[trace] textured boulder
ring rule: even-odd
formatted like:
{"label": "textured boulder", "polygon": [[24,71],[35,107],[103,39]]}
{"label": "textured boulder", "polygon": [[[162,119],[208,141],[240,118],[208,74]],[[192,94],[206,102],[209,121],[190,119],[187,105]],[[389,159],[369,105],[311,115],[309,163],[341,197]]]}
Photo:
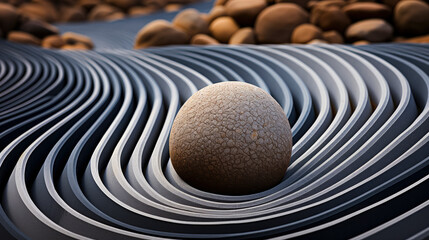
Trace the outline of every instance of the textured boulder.
{"label": "textured boulder", "polygon": [[365,40],[371,42],[382,42],[387,41],[391,39],[393,35],[393,29],[391,25],[385,21],[381,19],[371,19],[367,20],[363,20],[353,24],[348,28],[346,32],[346,39],[352,42],[361,40]]}
{"label": "textured boulder", "polygon": [[249,27],[248,27],[238,30],[230,39],[229,44],[237,45],[240,44],[255,44],[256,42],[256,37],[253,29]]}
{"label": "textured boulder", "polygon": [[346,6],[342,9],[352,21],[357,21],[367,19],[375,18],[379,18],[387,20],[389,20],[391,15],[391,9],[387,6],[382,4],[370,2],[355,2],[357,3],[353,3]]}
{"label": "textured boulder", "polygon": [[175,119],[171,130],[169,146],[171,161],[175,170],[182,179],[192,186],[210,192],[235,195],[248,194],[265,190],[274,186],[280,182],[284,176],[290,160],[292,145],[292,136],[288,120],[281,106],[268,94],[260,88],[246,83],[234,82],[226,82],[212,85],[202,89],[189,98],[179,111]]}
{"label": "textured boulder", "polygon": [[429,4],[422,1],[410,1],[402,1],[397,4],[394,13],[394,20],[396,28],[399,33],[403,35],[412,36],[424,35],[429,33]]}
{"label": "textured boulder", "polygon": [[330,43],[337,44],[343,44],[344,42],[344,40],[341,34],[334,30],[329,31],[323,32],[322,37],[323,35],[323,39]]}
{"label": "textured boulder", "polygon": [[210,24],[210,25],[209,29],[212,36],[222,43],[228,43],[230,38],[235,32],[239,30],[239,26],[238,25],[234,20],[233,18],[229,17],[220,17],[216,19]]}
{"label": "textured boulder", "polygon": [[61,36],[57,35],[51,35],[53,36],[49,36],[43,39],[42,43],[42,47],[47,48],[60,48],[64,46],[65,44],[65,42]]}
{"label": "textured boulder", "polygon": [[303,44],[315,39],[321,39],[323,38],[322,34],[322,30],[316,26],[311,24],[302,24],[295,28],[293,32],[292,33],[291,41],[292,43],[296,43]]}
{"label": "textured boulder", "polygon": [[172,23],[174,27],[179,28],[185,32],[191,37],[199,33],[206,34],[209,32],[209,25],[206,21],[206,20],[202,18],[200,13],[197,10],[193,9],[187,9],[177,14]]}
{"label": "textured boulder", "polygon": [[155,46],[180,45],[189,43],[189,37],[186,33],[179,29],[174,28],[171,24],[164,20],[157,20],[148,24],[139,31],[136,37],[134,48],[145,48]]}
{"label": "textured boulder", "polygon": [[192,45],[216,45],[220,43],[215,39],[212,37],[205,34],[196,34],[196,35],[192,37],[191,42]]}
{"label": "textured boulder", "polygon": [[321,7],[313,8],[311,16],[311,23],[315,25],[320,27],[324,31],[335,30],[341,33],[343,33],[350,24],[350,20],[346,14],[337,6],[328,6],[326,7]]}
{"label": "textured boulder", "polygon": [[59,32],[58,28],[48,23],[38,20],[29,20],[21,25],[19,29],[21,31],[29,33],[41,39],[46,37],[46,36],[59,34]]}
{"label": "textured boulder", "polygon": [[308,22],[308,13],[303,9],[296,4],[286,3],[281,3],[268,7],[261,12],[258,17],[255,24],[255,31],[257,38],[258,42],[263,43],[289,43],[291,36],[292,32],[297,26]]}
{"label": "textured boulder", "polygon": [[82,44],[87,46],[87,49],[91,49],[95,46],[94,45],[91,39],[91,38],[88,37],[84,35],[71,32],[67,32],[62,35],[62,39],[64,40],[67,45],[80,45]]}
{"label": "textured boulder", "polygon": [[19,18],[19,15],[15,7],[9,4],[1,3],[0,4],[0,29],[5,35],[10,31],[12,30],[17,26]]}
{"label": "textured boulder", "polygon": [[38,45],[38,47],[41,43],[41,40],[38,38],[28,33],[19,31],[12,31],[10,32],[9,32],[7,40],[11,42],[26,44],[34,45]]}
{"label": "textured boulder", "polygon": [[245,0],[229,0],[225,5],[226,12],[230,16],[239,24],[243,26],[249,26],[253,25],[258,15],[266,6],[266,0],[255,0],[251,1]]}

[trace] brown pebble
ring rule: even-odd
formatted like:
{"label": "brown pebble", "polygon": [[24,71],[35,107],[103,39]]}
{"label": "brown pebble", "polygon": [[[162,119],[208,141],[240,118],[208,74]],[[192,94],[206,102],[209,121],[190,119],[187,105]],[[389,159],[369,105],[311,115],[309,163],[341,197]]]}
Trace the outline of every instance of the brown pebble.
{"label": "brown pebble", "polygon": [[295,4],[289,3],[279,3],[266,8],[261,12],[257,18],[255,25],[255,32],[259,43],[289,43],[291,36],[292,32],[296,26],[308,22],[308,13],[302,8]]}
{"label": "brown pebble", "polygon": [[191,42],[192,45],[216,45],[220,43],[215,39],[210,36],[209,36],[205,34],[196,34],[196,35],[192,37]]}
{"label": "brown pebble", "polygon": [[387,41],[391,39],[393,35],[393,29],[391,25],[382,19],[369,19],[367,20],[363,20],[350,25],[346,32],[346,36],[347,40],[353,42],[361,40],[365,40],[371,42],[383,42]]}
{"label": "brown pebble", "polygon": [[35,45],[39,46],[41,44],[41,40],[38,38],[28,33],[19,31],[13,31],[9,32],[7,40],[11,42],[26,44]]}
{"label": "brown pebble", "polygon": [[334,30],[330,30],[332,31],[327,31],[322,33],[323,39],[324,39],[330,43],[335,44],[343,44],[344,42],[344,40],[341,34]]}
{"label": "brown pebble", "polygon": [[240,44],[256,44],[256,37],[254,31],[251,27],[248,27],[240,29],[230,38],[229,44],[237,45]]}
{"label": "brown pebble", "polygon": [[191,37],[195,35],[200,33],[204,34],[208,34],[209,30],[209,24],[203,19],[198,11],[194,9],[186,9],[177,14],[172,23],[173,27],[179,28],[185,32]]}
{"label": "brown pebble", "polygon": [[93,42],[92,42],[91,38],[81,34],[71,32],[67,32],[62,35],[62,38],[68,46],[69,45],[84,44],[86,45],[88,49],[92,49],[94,46]]}
{"label": "brown pebble", "polygon": [[210,23],[214,20],[219,17],[225,16],[229,16],[228,15],[224,6],[214,6],[210,12],[209,15],[209,23]]}
{"label": "brown pebble", "polygon": [[170,23],[164,20],[155,20],[144,27],[139,31],[136,37],[134,48],[145,48],[154,46],[177,45],[181,45],[189,43],[189,36],[183,31],[179,29],[174,28]]}
{"label": "brown pebble", "polygon": [[326,7],[321,7],[313,8],[311,16],[311,23],[315,25],[320,27],[324,31],[335,30],[341,33],[343,33],[350,24],[350,20],[346,14],[338,7],[334,6],[330,6]]}
{"label": "brown pebble", "polygon": [[92,9],[88,16],[88,20],[93,21],[100,21],[113,20],[120,19],[124,17],[124,15],[119,8],[109,5],[105,4],[102,4],[98,5]]}
{"label": "brown pebble", "polygon": [[265,0],[255,0],[251,1],[245,0],[229,0],[225,5],[226,12],[230,16],[239,24],[243,26],[253,26],[257,16],[267,5]]}
{"label": "brown pebble", "polygon": [[172,12],[179,11],[182,7],[183,9],[183,4],[179,4],[171,3],[172,4],[168,4],[164,7],[164,11],[168,12]]}
{"label": "brown pebble", "polygon": [[61,12],[60,21],[65,22],[78,22],[86,20],[86,16],[85,12],[83,8],[79,6],[71,7],[66,6],[61,8]]}
{"label": "brown pebble", "polygon": [[3,33],[3,34],[7,35],[7,33],[15,28],[16,28],[19,19],[19,15],[15,7],[9,4],[4,3],[0,3],[0,29]]}
{"label": "brown pebble", "polygon": [[49,2],[40,2],[36,3],[25,3],[23,4],[18,8],[20,13],[30,18],[48,22],[54,22],[58,20],[58,14],[56,8]]}
{"label": "brown pebble", "polygon": [[402,1],[397,4],[394,13],[394,20],[396,28],[399,34],[406,36],[413,36],[424,35],[429,33],[429,4],[422,1]]}
{"label": "brown pebble", "polygon": [[63,47],[65,44],[65,42],[61,36],[57,35],[54,35],[46,37],[42,40],[42,47],[47,48],[58,48],[56,49]]}
{"label": "brown pebble", "polygon": [[132,7],[128,10],[128,14],[132,16],[138,16],[145,15],[153,13],[157,11],[159,11],[159,9],[154,7],[146,6],[134,6],[136,7]]}
{"label": "brown pebble", "polygon": [[302,24],[297,27],[296,27],[292,33],[291,41],[292,43],[296,43],[303,44],[315,39],[321,39],[323,38],[322,34],[322,30],[318,27],[312,24]]}
{"label": "brown pebble", "polygon": [[45,38],[46,36],[59,34],[59,32],[58,28],[48,23],[38,20],[29,20],[20,26],[19,30],[33,35],[41,39]]}
{"label": "brown pebble", "polygon": [[342,9],[353,22],[366,19],[377,18],[379,18],[387,20],[389,20],[391,15],[391,11],[390,8],[385,5],[377,3],[369,2],[355,2],[357,3],[353,3],[346,6]]}
{"label": "brown pebble", "polygon": [[209,27],[212,36],[220,42],[223,43],[228,43],[230,38],[235,32],[239,30],[239,26],[238,25],[234,20],[233,18],[229,17],[219,17],[212,22]]}

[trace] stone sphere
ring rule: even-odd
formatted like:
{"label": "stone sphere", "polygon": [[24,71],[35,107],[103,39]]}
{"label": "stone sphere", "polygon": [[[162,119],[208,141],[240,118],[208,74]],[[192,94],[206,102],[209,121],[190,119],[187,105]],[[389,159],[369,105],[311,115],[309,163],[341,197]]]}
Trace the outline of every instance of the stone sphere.
{"label": "stone sphere", "polygon": [[268,93],[257,87],[246,83],[236,82],[226,82],[212,85],[202,89],[189,98],[179,111],[174,121],[170,136],[169,145],[170,155],[173,167],[179,176],[190,185],[201,190],[219,194],[239,195],[256,193],[271,188],[280,182],[284,176],[290,160],[292,148],[292,137],[289,122],[282,108]]}

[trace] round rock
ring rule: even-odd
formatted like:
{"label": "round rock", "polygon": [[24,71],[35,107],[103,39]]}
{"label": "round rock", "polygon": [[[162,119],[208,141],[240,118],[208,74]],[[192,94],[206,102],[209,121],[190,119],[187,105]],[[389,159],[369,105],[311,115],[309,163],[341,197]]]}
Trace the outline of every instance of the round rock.
{"label": "round rock", "polygon": [[237,23],[243,26],[253,26],[255,20],[258,15],[267,5],[265,0],[255,0],[251,1],[247,0],[230,0],[225,4],[225,8],[228,15],[235,19]]}
{"label": "round rock", "polygon": [[47,48],[60,48],[64,46],[66,44],[64,40],[61,36],[57,35],[51,35],[53,36],[49,36],[43,39],[42,43],[42,47]]}
{"label": "round rock", "polygon": [[155,20],[144,27],[139,31],[136,37],[134,48],[145,48],[155,46],[177,45],[181,45],[189,43],[189,36],[183,31],[179,29],[174,28],[170,23],[164,20]]}
{"label": "round rock", "polygon": [[365,40],[371,42],[383,42],[387,41],[391,39],[393,35],[393,29],[391,25],[384,20],[380,19],[371,19],[367,20],[363,20],[350,25],[346,32],[346,36],[347,40],[353,42],[361,40]]}
{"label": "round rock", "polygon": [[220,43],[215,39],[210,36],[209,36],[205,34],[196,34],[193,38],[192,36],[191,43],[193,45],[216,45]]}
{"label": "round rock", "polygon": [[341,34],[334,30],[329,31],[323,32],[323,40],[324,38],[327,42],[335,44],[343,44],[344,42],[344,40]]}
{"label": "round rock", "polygon": [[291,40],[293,44],[294,43],[303,44],[315,39],[323,39],[322,30],[318,27],[314,25],[310,24],[302,24],[295,28],[292,34]]}
{"label": "round rock", "polygon": [[91,11],[88,16],[88,20],[93,21],[99,21],[114,20],[123,18],[125,16],[123,12],[118,8],[107,4],[101,4],[96,6],[91,10]]}
{"label": "round rock", "polygon": [[233,18],[229,17],[219,17],[212,22],[209,27],[210,32],[212,36],[222,43],[228,43],[232,35],[239,30],[239,26],[238,25],[234,20]]}
{"label": "round rock", "polygon": [[369,2],[355,2],[357,3],[352,3],[346,6],[342,9],[353,22],[366,19],[377,18],[379,18],[387,20],[389,20],[391,15],[391,11],[389,7],[385,5],[377,3]]}
{"label": "round rock", "polygon": [[324,31],[335,30],[341,33],[343,33],[350,24],[350,20],[346,14],[337,6],[327,6],[325,7],[321,7],[313,8],[311,16],[311,23],[315,25],[320,27]]}
{"label": "round rock", "polygon": [[207,22],[202,18],[200,13],[197,10],[193,9],[187,9],[177,14],[172,23],[174,27],[182,29],[185,32],[191,37],[195,35],[200,33],[203,34],[207,34],[209,31],[209,26]]}
{"label": "round rock", "polygon": [[255,32],[259,43],[264,43],[268,44],[273,43],[289,43],[291,36],[292,32],[297,26],[308,22],[308,13],[302,8],[295,4],[289,3],[279,3],[266,8],[261,12],[257,18],[255,25]]}
{"label": "round rock", "polygon": [[38,38],[28,33],[19,31],[13,31],[9,32],[7,40],[11,42],[26,44],[35,45],[39,46],[41,44],[41,40]]}
{"label": "round rock", "polygon": [[202,89],[189,98],[177,114],[172,127],[169,144],[170,156],[174,169],[183,180],[192,186],[202,190],[220,194],[240,195],[255,193],[271,188],[280,182],[284,176],[290,160],[292,145],[291,131],[288,120],[281,106],[268,94],[260,88],[246,83],[234,82],[227,82],[212,85]]}
{"label": "round rock", "polygon": [[251,27],[247,27],[239,30],[232,36],[229,42],[229,44],[237,45],[240,44],[255,44],[256,42],[256,37],[254,31]]}
{"label": "round rock", "polygon": [[86,45],[87,49],[91,49],[95,46],[94,45],[91,39],[91,38],[88,37],[84,35],[71,32],[67,32],[62,35],[62,39],[64,40],[67,45],[82,45],[80,44]]}
{"label": "round rock", "polygon": [[394,13],[394,20],[396,28],[399,33],[403,35],[410,36],[415,36],[427,34],[429,33],[429,5],[422,1],[414,1],[400,1],[396,6]]}

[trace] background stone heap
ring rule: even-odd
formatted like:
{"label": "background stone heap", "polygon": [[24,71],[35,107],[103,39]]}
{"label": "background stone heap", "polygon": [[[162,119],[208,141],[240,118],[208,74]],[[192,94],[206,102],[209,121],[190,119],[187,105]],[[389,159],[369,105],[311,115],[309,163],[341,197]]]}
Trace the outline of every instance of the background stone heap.
{"label": "background stone heap", "polygon": [[241,44],[324,43],[344,43],[363,44],[394,41],[399,42],[429,42],[429,3],[422,0],[328,0],[322,1],[292,0],[217,0],[209,14],[204,14],[192,9],[187,9],[178,14],[172,23],[161,20],[154,21],[142,28],[136,37],[135,48],[142,48],[154,46],[189,44]]}
{"label": "background stone heap", "polygon": [[172,11],[178,10],[184,4],[194,2],[197,0],[30,0],[0,0],[0,38],[7,38],[9,41],[42,46],[48,48],[77,49],[84,50],[93,48],[93,43],[88,37],[73,33],[67,33],[60,36],[57,28],[50,23],[62,22],[95,21],[107,21],[120,19],[130,15],[134,16],[148,14],[159,10]]}

